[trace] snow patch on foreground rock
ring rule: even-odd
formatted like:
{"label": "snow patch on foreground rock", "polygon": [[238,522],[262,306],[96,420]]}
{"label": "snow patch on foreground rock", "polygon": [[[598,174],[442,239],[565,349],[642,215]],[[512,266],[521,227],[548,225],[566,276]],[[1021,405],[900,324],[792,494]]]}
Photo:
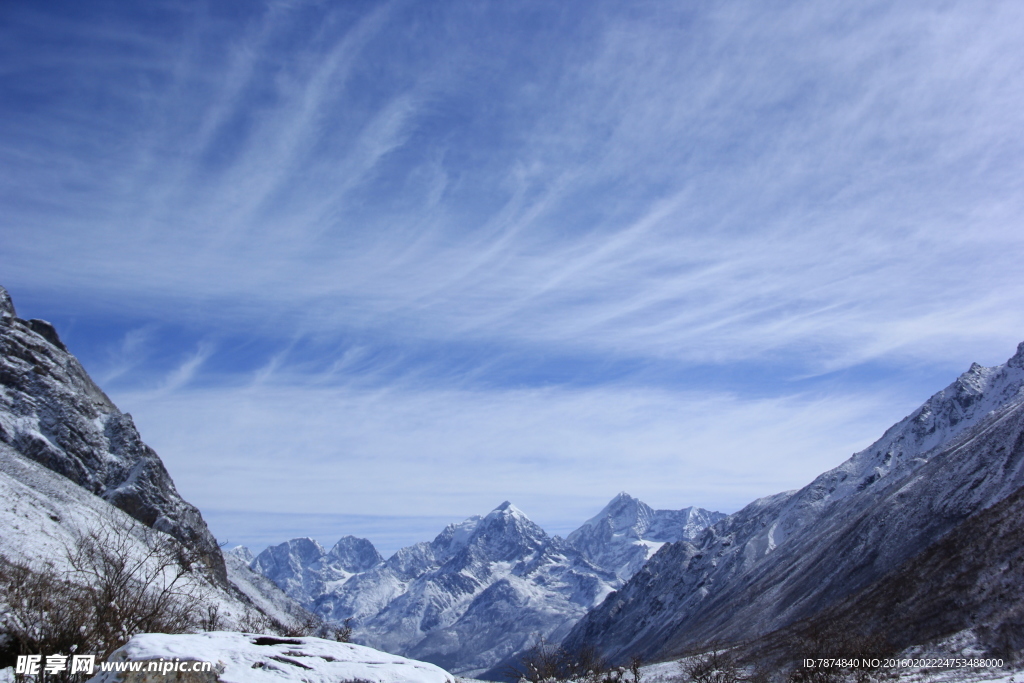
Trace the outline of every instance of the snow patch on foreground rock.
{"label": "snow patch on foreground rock", "polygon": [[[281,683],[285,681],[312,683],[335,683],[339,681],[365,681],[369,683],[456,683],[453,676],[435,665],[381,652],[367,647],[310,637],[289,638],[230,632],[210,632],[197,634],[138,634],[111,656],[110,662],[139,661],[208,661],[213,663],[215,675],[194,679],[233,683]],[[129,683],[148,680],[144,675],[107,672],[93,677],[88,683]]]}

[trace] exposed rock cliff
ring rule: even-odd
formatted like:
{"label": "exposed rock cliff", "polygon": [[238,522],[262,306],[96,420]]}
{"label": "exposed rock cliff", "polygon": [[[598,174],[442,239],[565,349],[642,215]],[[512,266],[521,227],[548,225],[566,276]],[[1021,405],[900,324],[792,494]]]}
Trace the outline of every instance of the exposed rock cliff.
{"label": "exposed rock cliff", "polygon": [[18,318],[9,294],[0,286],[0,440],[19,453],[60,474],[147,525],[167,533],[199,550],[218,579],[226,581],[224,561],[217,543],[196,508],[182,499],[157,454],[142,441],[130,415],[119,411],[66,348],[49,322]]}

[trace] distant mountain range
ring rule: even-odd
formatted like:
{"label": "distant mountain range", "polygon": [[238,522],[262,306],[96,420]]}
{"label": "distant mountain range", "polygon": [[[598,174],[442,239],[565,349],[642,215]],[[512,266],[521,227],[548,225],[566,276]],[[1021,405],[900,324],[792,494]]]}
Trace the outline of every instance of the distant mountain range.
{"label": "distant mountain range", "polygon": [[385,561],[367,540],[344,537],[328,552],[313,539],[296,539],[266,549],[252,561],[252,566],[305,606],[333,622],[353,618],[356,642],[434,663],[464,675],[491,677],[499,675],[504,664],[541,638],[557,643],[573,624],[638,570],[656,550],[669,541],[693,540],[710,524],[724,518],[723,514],[690,507],[679,511],[657,510],[622,492],[566,539],[550,536],[507,501],[484,517],[477,516],[447,527],[432,541],[404,548]]}
{"label": "distant mountain range", "polygon": [[975,365],[865,449],[801,489],[760,499],[711,526],[695,540],[666,545],[618,591],[576,624],[563,643],[569,650],[591,644],[616,661],[637,654],[649,660],[668,659],[716,645],[738,645],[749,654],[787,653],[803,634],[826,628],[867,637],[901,650],[970,629],[967,639],[982,651],[1013,653],[1013,637],[992,646],[997,635],[1017,633],[1017,651],[1024,647],[1024,571],[1020,559],[1022,487],[1024,483],[1024,346],[1002,366]]}

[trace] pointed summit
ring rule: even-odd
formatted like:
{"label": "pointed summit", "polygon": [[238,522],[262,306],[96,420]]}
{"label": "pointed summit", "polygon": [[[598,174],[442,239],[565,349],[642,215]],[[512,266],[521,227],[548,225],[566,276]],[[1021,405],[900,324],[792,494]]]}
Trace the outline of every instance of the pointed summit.
{"label": "pointed summit", "polygon": [[[606,535],[626,532],[632,537],[640,539],[648,527],[655,511],[644,503],[623,491],[618,494],[609,501],[599,513],[585,522],[582,527],[603,527]],[[570,539],[581,530],[570,535]]]}
{"label": "pointed summit", "polygon": [[632,506],[636,506],[638,504],[642,504],[640,500],[632,496],[625,491],[621,491],[608,503],[602,511],[603,512],[613,509],[619,509]]}
{"label": "pointed summit", "polygon": [[520,517],[528,520],[528,518],[525,513],[510,502],[506,500],[497,507],[490,513],[486,516],[499,515],[509,517]]}
{"label": "pointed summit", "polygon": [[384,559],[369,540],[348,535],[340,539],[325,556],[333,564],[347,572],[355,573],[366,570],[384,561]]}

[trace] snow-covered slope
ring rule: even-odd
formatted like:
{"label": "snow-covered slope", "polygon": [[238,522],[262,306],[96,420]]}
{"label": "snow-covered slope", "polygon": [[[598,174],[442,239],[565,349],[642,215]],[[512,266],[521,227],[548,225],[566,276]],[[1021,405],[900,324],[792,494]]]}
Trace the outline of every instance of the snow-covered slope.
{"label": "snow-covered slope", "polygon": [[[361,545],[359,552],[346,554],[359,560],[340,568],[329,560],[336,550],[326,553],[313,539],[295,539],[263,551],[252,566],[270,577],[290,595],[325,618],[337,622],[353,617],[355,641],[431,662],[466,675],[494,675],[494,669],[541,637],[557,642],[576,621],[614,589],[662,543],[692,536],[701,522],[723,516],[692,508],[681,511],[657,511],[622,493],[566,540],[550,536],[507,501],[484,517],[477,516],[449,526],[433,540],[402,549],[386,561],[352,572],[359,564],[368,565],[377,553]],[[356,540],[346,537],[336,547],[357,548]]]}
{"label": "snow-covered slope", "polygon": [[[272,630],[276,623],[291,629],[301,626],[310,622],[311,613],[286,594],[271,581],[251,568],[245,560],[232,553],[224,553],[230,590],[228,594],[246,607],[240,617],[224,619],[221,626],[225,628],[231,626],[250,630],[257,626],[262,626],[264,631]],[[271,629],[266,628],[269,623]]]}
{"label": "snow-covered slope", "polygon": [[[275,638],[244,633],[213,632],[184,635],[142,634],[135,636],[123,647],[115,652],[110,661],[127,667],[129,662],[156,662],[160,665],[184,662],[210,662],[212,675],[208,678],[187,679],[218,681],[222,683],[300,682],[305,683],[336,683],[340,681],[360,681],[368,683],[455,683],[454,677],[436,666],[384,653],[361,646],[308,637],[294,638]],[[169,673],[137,676],[111,671],[91,677],[90,683],[112,683],[151,680],[186,680],[168,668]]]}
{"label": "snow-covered slope", "polygon": [[708,529],[694,544],[683,542],[665,546],[625,586],[582,620],[564,642],[569,648],[591,643],[617,659],[632,653],[661,658],[715,639],[728,642],[753,638],[815,614],[890,572],[937,540],[971,514],[995,504],[1024,485],[1024,343],[1006,364],[988,369],[975,364],[957,380],[889,430],[878,441],[800,490],[760,499]]}
{"label": "snow-covered slope", "polygon": [[[80,536],[95,531],[102,533],[110,529],[130,529],[138,522],[97,496],[33,461],[28,460],[5,444],[0,443],[0,530],[0,555],[14,561],[37,566],[48,566],[59,572],[67,571],[69,554],[74,552]],[[186,578],[189,593],[203,596],[204,606],[214,606],[223,626],[236,626],[253,621],[253,617],[259,615],[268,623],[272,620],[287,626],[296,626],[309,616],[304,610],[269,581],[235,558],[229,558],[226,585],[200,566]],[[136,531],[128,545],[129,551],[142,559],[149,551],[146,535]],[[163,533],[148,534],[150,542]]]}
{"label": "snow-covered slope", "polygon": [[1024,665],[1024,524],[1024,486],[999,502],[971,515],[926,549],[865,588],[828,607],[811,618],[775,632],[745,647],[747,659],[764,662],[770,668],[780,669],[808,654],[802,645],[808,633],[841,633],[865,635],[897,652],[913,648],[919,652],[906,656],[921,657],[920,651],[931,652],[947,650],[940,656],[998,658],[1010,665]]}

